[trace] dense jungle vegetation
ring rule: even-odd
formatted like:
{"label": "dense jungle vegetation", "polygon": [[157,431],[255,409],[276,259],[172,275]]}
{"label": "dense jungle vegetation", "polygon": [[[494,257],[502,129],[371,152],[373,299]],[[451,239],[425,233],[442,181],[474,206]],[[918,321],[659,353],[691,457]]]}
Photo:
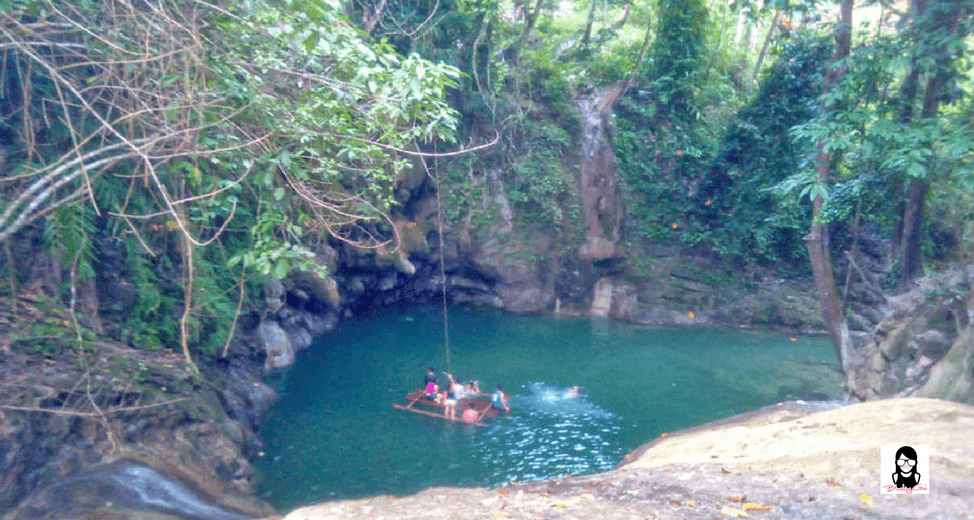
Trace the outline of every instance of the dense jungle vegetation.
{"label": "dense jungle vegetation", "polygon": [[830,258],[852,252],[864,233],[888,241],[888,285],[904,284],[943,262],[970,261],[974,239],[974,104],[970,71],[974,6],[967,0],[755,1],[686,0],[562,2],[511,0],[250,0],[222,3],[195,0],[0,0],[0,234],[4,312],[14,320],[26,306],[68,310],[71,320],[36,320],[32,334],[11,339],[47,354],[89,345],[96,333],[146,349],[175,348],[189,365],[224,354],[237,317],[268,275],[280,279],[299,269],[330,280],[339,260],[321,253],[323,244],[346,244],[384,259],[396,255],[412,211],[398,188],[410,174],[436,178],[446,219],[488,233],[498,208],[480,203],[490,186],[503,186],[516,225],[542,230],[573,251],[584,234],[576,176],[582,132],[576,100],[613,85],[620,89],[611,136],[622,178],[627,217],[621,240],[630,258],[647,260],[658,247],[716,258],[745,272],[767,270],[787,276],[814,276],[826,309],[839,298]]}

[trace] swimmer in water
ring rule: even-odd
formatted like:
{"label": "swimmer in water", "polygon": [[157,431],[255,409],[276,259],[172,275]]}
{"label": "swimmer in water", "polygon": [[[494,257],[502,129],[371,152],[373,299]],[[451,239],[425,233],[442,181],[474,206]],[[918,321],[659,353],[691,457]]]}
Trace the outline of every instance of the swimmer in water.
{"label": "swimmer in water", "polygon": [[[462,420],[467,423],[475,423],[479,421],[483,413],[478,411],[475,404],[471,402],[468,406],[468,409],[464,411],[462,416]],[[486,412],[486,408],[484,411]]]}
{"label": "swimmer in water", "polygon": [[566,397],[573,399],[578,399],[580,390],[578,386],[574,386],[567,392]]}
{"label": "swimmer in water", "polygon": [[503,393],[502,386],[498,385],[493,393],[491,397],[491,405],[494,409],[499,410],[503,410],[509,413],[510,409],[507,403],[509,398]]}

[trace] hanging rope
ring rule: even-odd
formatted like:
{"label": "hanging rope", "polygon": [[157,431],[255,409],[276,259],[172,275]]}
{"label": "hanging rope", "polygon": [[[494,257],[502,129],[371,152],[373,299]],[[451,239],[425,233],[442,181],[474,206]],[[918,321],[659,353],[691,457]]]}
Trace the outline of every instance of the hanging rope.
{"label": "hanging rope", "polygon": [[446,262],[443,261],[443,217],[440,211],[440,189],[438,185],[436,188],[436,220],[439,227],[440,245],[440,278],[443,282],[443,340],[446,347],[446,371],[452,374],[453,370],[450,366],[450,317],[446,307]]}
{"label": "hanging rope", "polygon": [[[445,271],[444,247],[442,217],[440,197],[440,192],[438,182],[435,182],[437,209],[438,230],[440,257],[440,271],[442,284],[443,320],[447,372],[452,373],[450,357],[449,326],[448,321],[447,294],[447,283]],[[438,167],[434,158],[434,170]]]}
{"label": "hanging rope", "polygon": [[[434,156],[434,165],[433,170],[437,172],[435,177],[426,163],[425,157],[420,156],[423,165],[428,177],[433,181],[435,192],[437,211],[437,218],[441,283],[442,291],[443,329],[445,349],[445,359],[447,372],[452,374],[450,345],[449,336],[449,326],[447,302],[447,282],[445,272],[445,263],[442,214],[440,192],[438,181],[438,159]],[[436,144],[434,141],[434,154],[436,150]]]}

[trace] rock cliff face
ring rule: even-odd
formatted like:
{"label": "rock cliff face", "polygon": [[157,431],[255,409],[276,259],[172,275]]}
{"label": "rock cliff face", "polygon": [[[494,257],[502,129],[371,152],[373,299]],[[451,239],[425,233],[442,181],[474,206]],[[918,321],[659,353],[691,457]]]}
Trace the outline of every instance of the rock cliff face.
{"label": "rock cliff face", "polygon": [[212,497],[206,497],[204,492],[166,473],[161,472],[143,464],[127,460],[120,460],[115,462],[85,469],[42,490],[8,516],[15,520],[59,520],[77,518],[108,519],[129,519],[180,520],[184,519],[203,520],[249,520],[255,513],[235,511],[225,506],[217,505]]}
{"label": "rock cliff face", "polygon": [[[0,411],[0,510],[7,511],[19,506],[10,518],[29,520],[37,518],[87,518],[90,512],[80,490],[76,510],[59,507],[67,497],[50,486],[70,482],[91,467],[127,460],[173,475],[180,475],[212,503],[251,516],[266,514],[272,510],[254,497],[254,471],[250,463],[259,448],[258,418],[273,397],[273,391],[237,362],[199,378],[184,370],[177,354],[139,351],[118,345],[103,345],[100,358],[87,366],[80,360],[39,361],[13,352],[0,352],[0,358],[13,389],[27,405],[19,410]],[[107,470],[100,482],[119,480],[130,483],[135,477],[120,470],[114,473]],[[148,393],[152,393],[158,406],[139,406]],[[242,342],[234,353],[239,359],[251,356]]]}
{"label": "rock cliff face", "polygon": [[857,359],[850,378],[852,394],[862,399],[913,396],[936,397],[974,404],[974,308],[970,307],[971,288],[966,284],[962,271],[955,270],[942,276],[923,279],[916,289],[890,299],[885,318],[856,347]]}
{"label": "rock cliff face", "polygon": [[580,259],[591,261],[603,261],[619,256],[618,245],[622,232],[624,217],[617,162],[612,144],[608,137],[607,124],[612,115],[612,109],[622,92],[622,85],[617,85],[596,90],[591,96],[577,100],[582,122],[582,153],[579,166],[579,185],[586,230],[584,242],[577,248]]}

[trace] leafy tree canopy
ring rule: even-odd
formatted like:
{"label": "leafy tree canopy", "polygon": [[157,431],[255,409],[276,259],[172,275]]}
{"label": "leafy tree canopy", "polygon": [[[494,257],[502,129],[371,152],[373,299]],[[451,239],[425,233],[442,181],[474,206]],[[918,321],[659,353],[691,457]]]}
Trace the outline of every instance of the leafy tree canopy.
{"label": "leafy tree canopy", "polygon": [[[312,269],[326,276],[331,266],[315,253],[314,244],[331,237],[362,247],[378,247],[397,239],[388,215],[393,207],[392,183],[410,164],[405,158],[424,142],[453,139],[457,116],[444,99],[446,89],[457,84],[458,70],[411,55],[403,58],[386,45],[371,43],[343,17],[339,3],[326,0],[254,0],[223,6],[201,0],[164,0],[159,2],[7,0],[0,16],[4,102],[0,122],[5,144],[4,190],[0,196],[0,240],[6,240],[55,213],[48,235],[51,246],[67,251],[67,266],[91,274],[94,255],[70,256],[106,238],[155,266],[139,279],[147,293],[154,290],[173,307],[182,293],[182,342],[206,329],[207,298],[198,303],[194,278],[223,285],[208,297],[226,300],[226,264],[283,278],[293,268]],[[159,272],[179,265],[181,284],[165,288]],[[70,226],[64,211],[81,212],[87,226]],[[162,300],[143,312],[159,310]]]}

